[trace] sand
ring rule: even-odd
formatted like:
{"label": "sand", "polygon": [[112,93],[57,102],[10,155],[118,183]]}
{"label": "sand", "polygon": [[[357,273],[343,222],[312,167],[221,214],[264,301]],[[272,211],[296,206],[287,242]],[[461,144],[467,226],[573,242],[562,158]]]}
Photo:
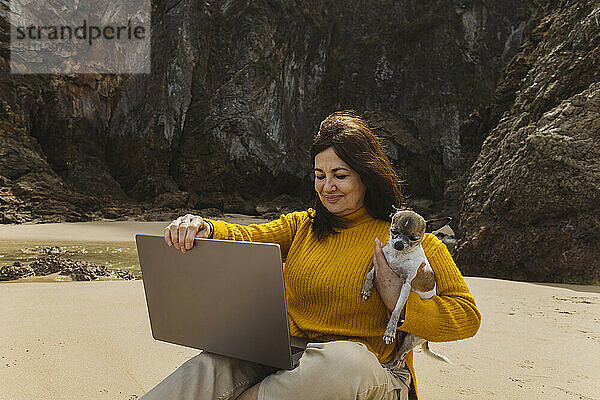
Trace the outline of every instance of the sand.
{"label": "sand", "polygon": [[[0,400],[134,399],[146,392],[188,358],[196,354],[197,350],[155,341],[150,332],[142,281],[118,281],[41,283],[26,282],[0,283]],[[475,337],[457,342],[431,344],[431,348],[449,357],[455,365],[444,364],[420,354],[414,355],[421,399],[600,399],[600,287],[556,284],[535,284],[492,279],[465,277],[483,315],[481,328]],[[132,241],[136,232],[161,234],[167,222],[104,222],[13,226],[0,224],[0,240],[66,240],[71,237],[78,241]],[[242,223],[262,221],[249,217],[228,216],[227,220]]]}
{"label": "sand", "polygon": [[100,241],[129,242],[133,242],[135,234],[141,232],[162,235],[164,227],[170,222],[165,221],[157,222],[107,221],[95,222],[51,223],[46,224],[0,225],[0,240],[21,240],[44,241],[53,240],[61,242],[64,241],[91,241],[96,242]]}
{"label": "sand", "polygon": [[151,336],[141,281],[106,281],[102,282],[19,283],[0,285],[0,383],[0,399],[6,400],[111,399],[129,399],[144,392],[187,358],[198,351],[156,341]]}
{"label": "sand", "polygon": [[[141,233],[163,235],[164,228],[172,221],[154,221],[150,222],[134,221],[108,221],[61,223],[35,224],[0,224],[0,241],[5,240],[58,241],[56,242],[70,241],[117,242],[135,242],[135,233]],[[247,216],[240,214],[225,214],[223,220],[246,225],[250,223],[262,223],[268,221],[259,217]]]}
{"label": "sand", "polygon": [[[145,392],[198,351],[156,341],[151,336],[141,281],[111,281],[107,282],[19,283],[0,285],[0,400],[35,399],[133,399]],[[415,362],[422,399],[598,399],[600,391],[600,287],[563,287],[480,278],[466,278],[483,315],[482,326],[476,336],[462,341],[431,344],[433,349],[449,357],[456,365],[446,365],[416,353]]]}
{"label": "sand", "polygon": [[419,386],[425,399],[600,399],[600,296],[600,287],[569,285],[565,287],[482,278],[467,278],[467,282],[482,314],[482,324],[477,335],[470,339],[447,343],[432,343],[431,347],[450,358],[457,365],[449,366],[430,359],[422,354],[415,354],[415,366],[419,380]]}

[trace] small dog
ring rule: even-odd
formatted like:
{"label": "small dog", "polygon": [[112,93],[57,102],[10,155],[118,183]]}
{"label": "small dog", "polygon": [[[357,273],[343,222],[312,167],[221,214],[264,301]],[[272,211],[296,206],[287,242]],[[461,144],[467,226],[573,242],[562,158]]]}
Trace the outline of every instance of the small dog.
{"label": "small dog", "polygon": [[[448,217],[426,221],[423,217],[411,210],[401,210],[393,206],[394,210],[390,216],[392,220],[390,231],[390,238],[382,249],[387,262],[391,268],[402,282],[401,292],[384,334],[384,341],[389,344],[394,341],[399,318],[411,290],[417,293],[423,299],[428,299],[436,295],[436,283],[434,273],[426,257],[421,244],[425,232],[441,228],[452,219]],[[416,346],[421,345],[426,354],[443,361],[450,363],[447,358],[430,350],[427,341],[414,334],[406,333],[402,345],[398,344],[398,352],[395,358],[385,365],[392,368],[399,362],[404,364],[406,355]],[[374,266],[367,275],[361,294],[363,299],[367,300],[372,292],[375,269]]]}

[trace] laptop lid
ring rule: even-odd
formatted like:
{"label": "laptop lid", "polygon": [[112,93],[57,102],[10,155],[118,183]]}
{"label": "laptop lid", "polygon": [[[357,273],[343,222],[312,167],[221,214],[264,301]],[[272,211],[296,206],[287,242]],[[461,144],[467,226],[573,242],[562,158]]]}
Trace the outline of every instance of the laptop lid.
{"label": "laptop lid", "polygon": [[136,241],[152,333],[155,339],[268,365],[281,369],[292,369],[295,363],[291,356],[289,329],[280,249],[278,244],[246,242],[210,239],[195,239],[193,248],[185,253],[167,245],[162,236],[137,234]]}

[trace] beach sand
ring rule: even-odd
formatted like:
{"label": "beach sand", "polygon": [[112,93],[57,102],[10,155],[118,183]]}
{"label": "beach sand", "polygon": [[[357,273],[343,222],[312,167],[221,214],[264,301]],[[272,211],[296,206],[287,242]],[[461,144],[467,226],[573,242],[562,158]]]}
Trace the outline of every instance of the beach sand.
{"label": "beach sand", "polygon": [[[187,359],[196,354],[197,350],[155,341],[151,335],[141,281],[108,281],[104,282],[20,283],[0,285],[0,400],[47,399],[132,399],[142,395]],[[432,349],[449,357],[456,365],[447,365],[428,358],[419,352],[415,356],[421,399],[598,399],[600,391],[600,288],[573,286],[569,288],[482,278],[466,278],[483,316],[481,329],[475,337],[462,341],[431,344]]]}
{"label": "beach sand", "polygon": [[[33,224],[0,224],[0,241],[9,240],[52,241],[62,242],[67,241],[118,242],[134,242],[136,233],[163,235],[163,229],[172,221],[153,221],[149,222],[139,221],[113,221],[105,220],[103,221],[63,223]],[[224,215],[224,221],[246,225],[252,223],[263,223],[269,221],[258,217],[230,213]]]}
{"label": "beach sand", "polygon": [[[142,395],[198,351],[152,339],[141,281],[65,282],[41,283],[24,280],[0,285],[0,400],[134,399]],[[462,341],[430,344],[433,350],[449,357],[455,365],[448,365],[431,359],[420,353],[414,354],[421,399],[600,399],[600,286],[525,283],[494,279],[465,277],[482,314],[482,324],[477,336]],[[136,232],[160,234],[168,222],[132,222],[128,221],[30,225],[0,225],[0,240],[28,240],[53,241],[76,240],[133,242]],[[228,214],[225,220],[245,224],[265,220]]]}

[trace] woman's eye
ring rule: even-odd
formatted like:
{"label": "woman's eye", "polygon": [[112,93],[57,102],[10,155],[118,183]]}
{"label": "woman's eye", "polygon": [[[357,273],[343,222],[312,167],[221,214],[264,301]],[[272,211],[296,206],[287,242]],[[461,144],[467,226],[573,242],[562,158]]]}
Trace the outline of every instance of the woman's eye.
{"label": "woman's eye", "polygon": [[[344,179],[349,175],[338,175],[334,177],[337,179]],[[325,179],[325,175],[321,176],[315,176],[316,179],[321,180]]]}

